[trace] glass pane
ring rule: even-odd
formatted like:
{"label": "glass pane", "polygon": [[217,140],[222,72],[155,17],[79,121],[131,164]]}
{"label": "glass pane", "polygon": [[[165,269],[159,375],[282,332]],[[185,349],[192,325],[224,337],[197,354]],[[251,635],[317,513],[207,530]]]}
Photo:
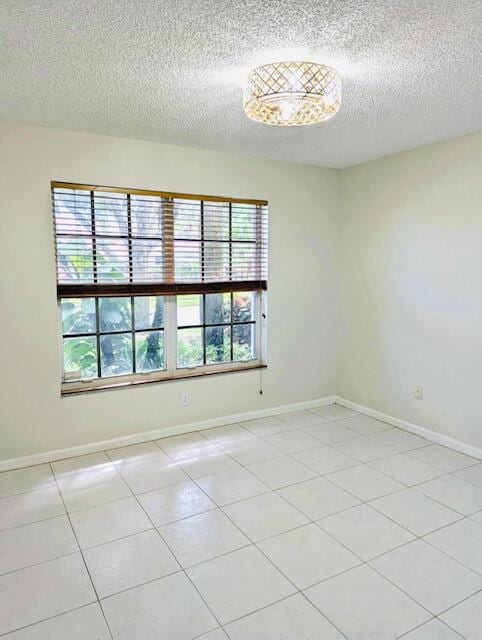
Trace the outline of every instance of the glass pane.
{"label": "glass pane", "polygon": [[132,246],[133,268],[133,282],[158,282],[163,280],[162,244],[162,240],[140,240],[132,239]]}
{"label": "glass pane", "polygon": [[229,323],[231,316],[231,297],[230,293],[216,293],[212,294],[206,294],[205,299],[205,313],[206,315],[205,324],[216,324]]}
{"label": "glass pane", "polygon": [[94,197],[95,219],[95,232],[100,235],[127,236],[127,194],[94,191]]}
{"label": "glass pane", "polygon": [[108,335],[100,336],[101,362],[101,376],[107,376],[129,374],[133,372],[132,357],[132,333]]}
{"label": "glass pane", "polygon": [[257,213],[256,206],[248,204],[232,203],[232,240],[252,241],[256,241],[256,229]]}
{"label": "glass pane", "polygon": [[76,299],[67,299],[63,298],[61,302],[62,330],[63,335],[64,334],[95,333],[96,329],[95,302],[94,298]]}
{"label": "glass pane", "polygon": [[224,362],[231,361],[231,327],[209,327],[205,329],[206,351],[206,363],[211,364],[219,362]]}
{"label": "glass pane", "polygon": [[230,271],[229,264],[230,260],[229,247],[229,243],[221,243],[205,242],[204,245],[205,267],[204,272],[204,281],[226,281],[230,279]]}
{"label": "glass pane", "polygon": [[213,202],[206,201],[203,206],[204,226],[204,238],[207,240],[229,240],[229,203]]}
{"label": "glass pane", "polygon": [[57,238],[58,281],[61,283],[82,282],[93,282],[93,261],[92,240],[77,238],[72,239],[62,238]]}
{"label": "glass pane", "polygon": [[114,297],[110,298],[99,298],[99,323],[101,332],[110,331],[119,331],[131,329],[131,299],[128,297]]}
{"label": "glass pane", "polygon": [[165,368],[164,355],[163,331],[149,331],[151,332],[135,333],[136,355],[136,371],[141,372],[145,372],[159,370]]}
{"label": "glass pane", "polygon": [[249,324],[247,325],[233,325],[233,361],[248,361],[256,358],[256,324]]}
{"label": "glass pane", "polygon": [[177,281],[201,281],[201,242],[174,241],[174,259],[175,277]]}
{"label": "glass pane", "polygon": [[202,306],[202,295],[197,295],[181,295],[177,296],[177,326],[181,327],[183,326],[198,325],[203,323]]}
{"label": "glass pane", "polygon": [[256,318],[256,293],[251,291],[249,292],[233,292],[233,322],[245,322],[257,319]]}
{"label": "glass pane", "polygon": [[140,297],[135,297],[134,301],[135,329],[163,328],[164,312],[164,298],[161,296],[144,296]]}
{"label": "glass pane", "polygon": [[131,195],[131,224],[133,236],[150,237],[156,237],[160,238],[162,235],[163,213],[163,208],[162,199],[157,196],[145,196]]}
{"label": "glass pane", "polygon": [[190,200],[174,199],[174,239],[201,239],[201,206],[200,201]]}
{"label": "glass pane", "polygon": [[56,232],[61,233],[77,235],[85,234],[90,235],[92,230],[91,217],[91,191],[77,190],[54,188],[54,205]]}
{"label": "glass pane", "polygon": [[232,271],[233,279],[242,280],[249,280],[256,279],[258,276],[256,268],[256,261],[257,249],[254,244],[233,243],[232,244]]}
{"label": "glass pane", "polygon": [[117,239],[114,238],[110,239],[96,239],[97,265],[98,278],[99,282],[126,281],[129,276],[129,253],[127,240]]}
{"label": "glass pane", "polygon": [[[95,336],[78,338],[63,338],[63,351],[64,371],[72,373],[77,372],[75,379],[85,379],[97,377],[97,344]],[[75,377],[69,377],[72,381]]]}
{"label": "glass pane", "polygon": [[177,334],[177,355],[178,367],[185,367],[199,365],[203,365],[203,345],[202,328],[196,328],[192,329],[178,329]]}

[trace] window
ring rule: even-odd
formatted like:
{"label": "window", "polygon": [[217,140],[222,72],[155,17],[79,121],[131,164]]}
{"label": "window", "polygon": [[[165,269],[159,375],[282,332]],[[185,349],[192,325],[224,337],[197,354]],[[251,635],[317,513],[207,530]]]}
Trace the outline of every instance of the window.
{"label": "window", "polygon": [[57,288],[60,312],[62,341],[63,392],[180,377],[263,366],[264,359],[262,329],[264,293],[267,287],[267,206],[265,202],[195,196],[61,183],[52,183],[57,267]]}
{"label": "window", "polygon": [[256,359],[256,296],[251,292],[205,294],[198,296],[177,296],[177,366],[181,368],[217,363],[250,361]]}

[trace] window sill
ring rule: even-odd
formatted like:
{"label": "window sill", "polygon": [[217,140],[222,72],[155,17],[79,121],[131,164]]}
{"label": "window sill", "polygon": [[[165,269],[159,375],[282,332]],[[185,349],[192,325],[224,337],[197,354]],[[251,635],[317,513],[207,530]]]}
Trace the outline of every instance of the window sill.
{"label": "window sill", "polygon": [[125,377],[108,378],[85,382],[80,382],[62,383],[61,390],[61,396],[63,397],[98,391],[103,391],[136,386],[140,385],[188,379],[192,378],[240,372],[267,368],[267,365],[258,362],[244,364],[236,363],[227,366],[217,365],[195,369],[183,369],[177,370],[175,375],[164,371],[156,374],[150,374]]}

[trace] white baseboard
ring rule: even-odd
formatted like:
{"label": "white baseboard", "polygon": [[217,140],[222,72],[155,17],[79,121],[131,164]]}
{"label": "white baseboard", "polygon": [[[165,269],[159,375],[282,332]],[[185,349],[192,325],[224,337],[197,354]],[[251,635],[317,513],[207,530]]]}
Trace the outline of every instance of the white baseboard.
{"label": "white baseboard", "polygon": [[149,431],[87,444],[9,459],[0,461],[0,472],[19,468],[26,467],[105,450],[154,440],[165,437],[203,430],[224,425],[238,423],[243,421],[275,415],[293,411],[312,408],[317,406],[334,404],[337,396],[327,396],[323,398],[264,409],[225,416],[168,427],[161,428]]}
{"label": "white baseboard", "polygon": [[343,398],[336,395],[335,402],[345,407],[382,421],[391,425],[415,434],[433,442],[450,448],[465,454],[482,460],[482,449],[462,442],[448,436],[432,430],[380,412]]}

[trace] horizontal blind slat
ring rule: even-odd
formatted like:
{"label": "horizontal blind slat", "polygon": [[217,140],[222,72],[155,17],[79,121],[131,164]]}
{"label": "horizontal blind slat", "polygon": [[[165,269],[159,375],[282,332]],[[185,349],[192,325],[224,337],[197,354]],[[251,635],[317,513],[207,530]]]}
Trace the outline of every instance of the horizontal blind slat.
{"label": "horizontal blind slat", "polygon": [[83,295],[88,288],[90,295],[115,295],[105,293],[106,287],[119,292],[130,288],[136,291],[155,288],[163,295],[180,290],[202,292],[203,287],[218,290],[262,289],[267,287],[267,208],[264,202],[212,197],[200,199],[195,196],[97,187],[52,183],[52,199],[56,240],[55,245],[57,268],[58,292],[69,291],[69,295]]}

